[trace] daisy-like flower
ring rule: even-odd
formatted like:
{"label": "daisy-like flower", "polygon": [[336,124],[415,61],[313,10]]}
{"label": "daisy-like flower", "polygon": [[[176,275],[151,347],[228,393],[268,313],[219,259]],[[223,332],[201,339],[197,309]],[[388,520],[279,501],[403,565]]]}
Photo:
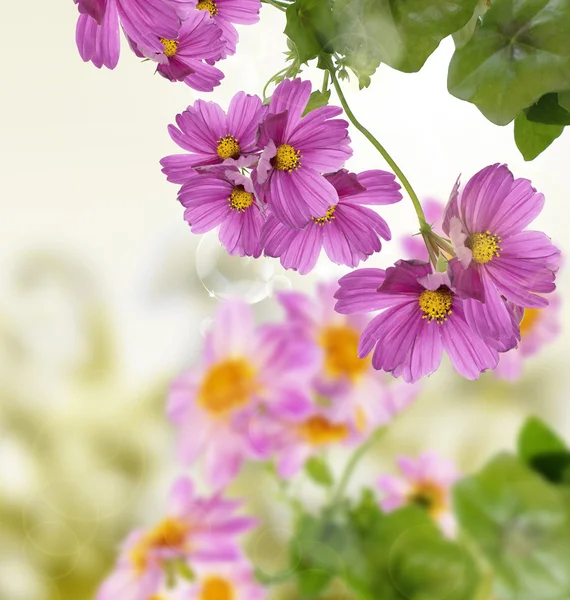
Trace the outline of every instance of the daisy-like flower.
{"label": "daisy-like flower", "polygon": [[471,298],[464,302],[465,315],[470,326],[480,335],[502,351],[517,344],[518,330],[513,338],[512,318],[505,300],[525,308],[540,308],[548,305],[548,300],[541,295],[555,290],[554,279],[561,253],[543,232],[524,230],[540,213],[544,204],[544,196],[536,191],[527,179],[516,179],[505,165],[496,164],[485,168],[470,179],[461,195],[454,192],[445,210],[443,230],[451,239],[457,255],[457,261],[451,261],[456,286],[461,293]]}
{"label": "daisy-like flower", "polygon": [[222,30],[222,36],[225,42],[226,48],[224,55],[231,55],[235,53],[239,36],[234,24],[241,24],[248,25],[257,23],[259,20],[259,14],[261,6],[261,0],[193,0],[194,6],[199,10],[207,12],[212,19]]}
{"label": "daisy-like flower", "polygon": [[437,521],[446,535],[453,536],[456,528],[455,520],[451,511],[451,500],[450,493],[452,485],[458,480],[459,474],[451,461],[439,457],[436,453],[430,451],[422,453],[417,459],[407,457],[400,457],[397,462],[403,477],[387,475],[381,477],[378,482],[378,486],[384,494],[381,504],[383,511],[390,512],[407,504],[415,504],[426,509],[432,518]]}
{"label": "daisy-like flower", "polygon": [[186,0],[180,0],[176,3],[159,0],[76,0],[80,14],[76,30],[76,40],[79,52],[85,62],[91,61],[98,68],[105,66],[111,69],[116,67],[119,57],[120,47],[119,22],[130,40],[139,48],[158,53],[163,51],[162,39],[176,39],[180,24],[180,19],[176,4],[184,4]]}
{"label": "daisy-like flower", "polygon": [[256,140],[257,131],[267,107],[263,105],[259,97],[249,95],[244,92],[239,92],[231,99],[227,116],[217,103],[198,100],[175,118],[177,125],[169,125],[168,129],[173,141],[188,153],[168,156],[161,160],[162,171],[172,183],[183,183],[194,174],[194,167],[222,164],[240,167],[251,166],[258,158],[259,147]]}
{"label": "daisy-like flower", "polygon": [[413,382],[426,375],[433,373],[439,366],[443,350],[447,353],[454,367],[460,374],[469,379],[476,379],[480,373],[497,365],[498,354],[470,328],[465,319],[463,301],[455,291],[447,273],[433,273],[430,265],[424,262],[400,260],[385,272],[378,269],[364,269],[354,271],[339,280],[340,288],[335,295],[338,300],[336,310],[342,314],[385,309],[366,326],[359,343],[359,356],[365,357],[374,349],[372,360],[374,368],[392,373],[394,377],[402,376],[405,382]]}
{"label": "daisy-like flower", "polygon": [[530,357],[536,354],[547,344],[551,343],[560,334],[560,315],[561,303],[558,295],[554,293],[549,296],[549,303],[548,307],[522,309],[517,307],[515,311],[520,322],[520,330],[521,340],[518,348],[501,355],[499,364],[494,372],[497,377],[511,381],[515,381],[521,377],[525,361]]}
{"label": "daisy-like flower", "polygon": [[356,175],[343,169],[335,174],[325,175],[325,179],[333,185],[339,196],[338,204],[331,206],[324,217],[313,217],[303,230],[293,230],[281,222],[273,215],[269,215],[263,232],[262,241],[265,255],[279,258],[284,268],[297,270],[303,275],[314,269],[323,246],[329,259],[335,263],[355,267],[370,255],[381,250],[380,237],[388,241],[391,237],[390,229],[384,220],[376,212],[362,205],[383,205],[398,202],[402,197],[399,191],[400,187],[391,173],[378,170],[367,171]]}
{"label": "daisy-like flower", "polygon": [[262,198],[268,204],[277,220],[292,228],[299,229],[308,224],[312,218],[325,218],[338,202],[338,194],[333,184],[320,174],[337,172],[352,154],[346,121],[332,118],[342,113],[342,108],[331,106],[320,107],[302,117],[311,93],[311,82],[298,79],[290,80],[286,79],[278,85],[273,94],[269,107],[269,112],[260,129],[260,144],[264,148],[255,172],[255,179],[260,187]]}
{"label": "daisy-like flower", "polygon": [[208,498],[196,497],[191,481],[183,476],[175,482],[172,488],[166,517],[155,526],[145,531],[141,530],[131,533],[124,544],[115,569],[102,585],[97,596],[97,600],[115,600],[120,597],[136,600],[146,600],[161,589],[165,581],[165,567],[169,562],[182,561],[192,566],[214,561],[223,562],[240,560],[241,552],[235,537],[255,527],[255,520],[234,514],[241,503],[224,499],[218,494]]}
{"label": "daisy-like flower", "polygon": [[220,241],[230,255],[234,255],[259,257],[261,253],[261,229],[264,219],[260,206],[255,196],[253,185],[250,179],[244,176],[236,169],[221,166],[202,172],[196,172],[186,180],[179,192],[178,199],[185,208],[184,219],[190,224],[192,232],[201,234],[220,226],[219,233]]}
{"label": "daisy-like flower", "polygon": [[207,480],[216,488],[224,487],[238,472],[245,458],[255,458],[260,451],[257,445],[254,449],[249,424],[260,415],[269,413],[276,416],[294,420],[302,419],[311,410],[310,384],[318,358],[311,344],[300,338],[295,338],[282,327],[267,325],[255,328],[251,311],[248,306],[237,301],[228,301],[221,305],[206,340],[202,364],[199,368],[184,373],[171,386],[168,410],[170,418],[179,428],[179,452],[182,462],[191,463],[203,453]]}

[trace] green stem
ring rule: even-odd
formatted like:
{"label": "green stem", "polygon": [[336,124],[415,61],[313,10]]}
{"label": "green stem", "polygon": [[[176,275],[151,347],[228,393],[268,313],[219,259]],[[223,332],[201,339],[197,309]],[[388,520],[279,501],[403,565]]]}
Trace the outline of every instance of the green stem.
{"label": "green stem", "polygon": [[322,94],[325,95],[328,90],[329,78],[329,71],[325,70],[324,73],[322,89]]}
{"label": "green stem", "polygon": [[343,108],[349,119],[352,123],[372,144],[378,151],[390,166],[401,182],[408,194],[413,204],[420,223],[420,230],[429,228],[420,202],[410,183],[402,171],[386,150],[380,143],[356,118],[349,107],[336,76],[335,70],[331,63],[329,70],[332,81]]}
{"label": "green stem", "polygon": [[288,5],[288,4],[280,2],[279,0],[261,0],[262,3],[265,3],[273,6],[283,12],[285,12]]}
{"label": "green stem", "polygon": [[331,506],[335,507],[339,504],[344,494],[352,476],[358,464],[362,458],[386,432],[386,427],[381,427],[371,434],[371,436],[356,450],[350,459],[345,468],[331,502]]}

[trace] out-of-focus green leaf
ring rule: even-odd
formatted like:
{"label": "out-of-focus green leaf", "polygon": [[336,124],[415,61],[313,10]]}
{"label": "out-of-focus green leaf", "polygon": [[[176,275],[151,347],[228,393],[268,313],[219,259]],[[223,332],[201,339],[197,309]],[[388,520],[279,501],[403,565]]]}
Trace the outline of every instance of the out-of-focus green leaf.
{"label": "out-of-focus green leaf", "polygon": [[304,115],[316,109],[327,105],[329,101],[331,95],[331,91],[329,90],[324,94],[319,90],[314,90],[311,94],[307,105],[303,114]]}
{"label": "out-of-focus green leaf", "polygon": [[322,52],[332,52],[331,41],[335,38],[336,32],[329,0],[297,0],[287,8],[286,13],[287,24],[284,32],[294,43],[297,51],[300,63],[304,63],[316,57]]}
{"label": "out-of-focus green leaf", "polygon": [[570,112],[570,91],[565,91],[563,92],[559,92],[558,95],[558,99],[559,105],[565,109],[566,110]]}
{"label": "out-of-focus green leaf", "polygon": [[498,600],[560,600],[570,597],[570,512],[567,500],[559,490],[512,456],[500,455],[477,474],[461,481],[454,490],[456,513],[462,528],[478,546],[489,562],[495,574],[494,593]]}
{"label": "out-of-focus green leaf", "polygon": [[558,96],[556,93],[550,93],[541,97],[538,102],[526,109],[525,113],[527,120],[540,123],[554,125],[570,125],[570,113],[558,103]]}
{"label": "out-of-focus green leaf", "polygon": [[514,119],[522,110],[536,102],[546,93],[570,88],[570,0],[493,0],[490,8],[483,17],[482,22],[466,45],[457,49],[451,61],[448,76],[448,90],[456,97],[474,103],[489,120],[498,125],[505,125]]}
{"label": "out-of-focus green leaf", "polygon": [[370,76],[382,62],[402,71],[411,72],[419,71],[427,59],[438,46],[442,39],[464,27],[472,15],[479,0],[336,0],[333,9],[338,31],[338,35],[333,44],[335,50],[346,57],[346,65],[362,76]]}
{"label": "out-of-focus green leaf", "polygon": [[561,135],[564,129],[564,125],[551,125],[533,122],[528,120],[523,112],[519,114],[515,120],[514,127],[514,136],[517,147],[527,162],[535,159],[539,155],[557,138]]}

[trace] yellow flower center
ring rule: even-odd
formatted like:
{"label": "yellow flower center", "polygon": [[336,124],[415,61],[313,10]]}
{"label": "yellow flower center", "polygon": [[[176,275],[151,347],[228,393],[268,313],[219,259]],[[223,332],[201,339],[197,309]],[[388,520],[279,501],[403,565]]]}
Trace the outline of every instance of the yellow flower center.
{"label": "yellow flower center", "polygon": [[321,346],[324,350],[324,365],[326,373],[332,377],[339,379],[345,377],[353,381],[358,380],[368,367],[369,360],[359,358],[358,353],[359,333],[351,327],[343,325],[334,325],[322,329],[318,340]]}
{"label": "yellow flower center", "polygon": [[300,425],[299,430],[302,436],[311,444],[318,446],[336,442],[344,440],[348,435],[348,429],[346,425],[338,423],[334,423],[321,416],[316,415],[310,418]]}
{"label": "yellow flower center", "polygon": [[335,210],[335,206],[331,206],[327,211],[325,216],[321,217],[312,217],[312,220],[319,225],[322,226],[326,223],[327,223],[336,218],[334,215]]}
{"label": "yellow flower center", "polygon": [[420,308],[424,314],[421,318],[426,319],[430,322],[434,320],[439,324],[446,320],[452,313],[451,307],[452,307],[453,296],[451,290],[446,286],[440,286],[436,291],[426,290],[419,296],[419,304]]}
{"label": "yellow flower center", "polygon": [[291,172],[299,168],[301,164],[300,159],[300,151],[296,151],[293,147],[288,144],[282,144],[277,148],[275,157],[271,159],[271,164],[278,170]]}
{"label": "yellow flower center", "polygon": [[199,600],[234,600],[236,597],[234,586],[227,579],[216,576],[212,576],[205,579],[200,593]]}
{"label": "yellow flower center", "polygon": [[175,40],[171,40],[163,38],[159,38],[164,47],[164,55],[168,57],[172,57],[176,54],[179,42],[179,41]]}
{"label": "yellow flower center", "polygon": [[147,568],[148,555],[151,550],[160,548],[181,549],[185,543],[189,532],[188,525],[175,519],[170,518],[166,518],[151,530],[144,535],[131,551],[130,558],[137,572],[142,573]]}
{"label": "yellow flower center", "polygon": [[241,149],[237,139],[230,135],[226,135],[218,140],[217,151],[218,157],[224,160],[230,158],[238,159],[241,153]]}
{"label": "yellow flower center", "polygon": [[472,234],[467,241],[467,245],[472,251],[472,256],[474,261],[480,264],[485,264],[494,258],[499,256],[499,253],[502,249],[499,245],[501,241],[500,237],[488,231],[488,232]]}
{"label": "yellow flower center", "polygon": [[165,600],[164,596],[158,595],[153,595],[149,597],[148,600]]}
{"label": "yellow flower center", "polygon": [[211,17],[217,16],[218,12],[216,3],[212,0],[200,0],[195,7],[199,10],[205,10],[209,12]]}
{"label": "yellow flower center", "polygon": [[231,209],[243,212],[254,202],[254,198],[252,194],[246,191],[242,185],[239,185],[234,188],[228,200]]}
{"label": "yellow flower center", "polygon": [[533,330],[541,316],[542,309],[534,308],[525,308],[524,311],[523,318],[520,324],[520,328],[521,338],[527,335]]}
{"label": "yellow flower center", "polygon": [[408,496],[408,502],[415,504],[425,509],[431,516],[435,517],[445,510],[446,506],[446,498],[445,491],[435,483],[427,481],[418,483],[412,492]]}
{"label": "yellow flower center", "polygon": [[206,374],[202,382],[198,395],[198,401],[203,408],[215,415],[222,415],[247,404],[257,388],[254,369],[248,361],[242,358],[231,358],[213,365]]}

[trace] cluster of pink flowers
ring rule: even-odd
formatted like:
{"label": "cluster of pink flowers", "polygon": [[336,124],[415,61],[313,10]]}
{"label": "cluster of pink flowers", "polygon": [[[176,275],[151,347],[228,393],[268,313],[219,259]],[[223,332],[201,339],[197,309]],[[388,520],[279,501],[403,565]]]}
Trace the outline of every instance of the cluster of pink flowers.
{"label": "cluster of pink flowers", "polygon": [[283,266],[305,274],[314,268],[322,248],[333,262],[354,267],[381,249],[381,239],[391,239],[390,229],[382,217],[368,206],[396,203],[402,198],[393,175],[380,169],[354,174],[342,168],[351,154],[347,121],[336,118],[343,110],[333,106],[325,106],[304,114],[311,94],[310,81],[285,80],[278,85],[268,105],[263,105],[259,98],[240,92],[232,99],[227,114],[215,103],[199,100],[176,117],[176,124],[169,127],[170,136],[186,153],[164,157],[161,163],[168,180],[182,185],[178,197],[185,209],[184,217],[194,233],[203,233],[218,227],[220,240],[230,254],[258,257],[262,254],[279,258]]}
{"label": "cluster of pink flowers", "polygon": [[233,24],[253,24],[259,20],[260,0],[74,0],[80,13],[76,30],[76,40],[79,52],[84,61],[91,61],[96,67],[114,69],[118,63],[120,51],[120,25],[123,30],[131,49],[137,56],[157,62],[157,72],[171,81],[183,81],[194,89],[207,92],[219,85],[224,74],[213,65],[218,61],[235,53],[239,35]]}
{"label": "cluster of pink flowers", "polygon": [[555,289],[554,282],[560,259],[560,252],[542,232],[525,230],[543,208],[544,198],[526,179],[515,179],[506,166],[496,164],[483,169],[470,180],[460,195],[458,182],[444,211],[442,230],[451,240],[450,254],[441,254],[445,261],[444,271],[438,273],[429,262],[417,260],[401,260],[387,270],[367,269],[354,271],[339,280],[337,310],[342,313],[381,311],[366,328],[360,340],[359,356],[366,356],[374,349],[372,362],[375,367],[412,382],[435,371],[445,349],[456,370],[466,378],[475,379],[480,373],[497,366],[500,354],[516,348],[521,338],[521,319],[525,310],[548,307],[547,295]]}

